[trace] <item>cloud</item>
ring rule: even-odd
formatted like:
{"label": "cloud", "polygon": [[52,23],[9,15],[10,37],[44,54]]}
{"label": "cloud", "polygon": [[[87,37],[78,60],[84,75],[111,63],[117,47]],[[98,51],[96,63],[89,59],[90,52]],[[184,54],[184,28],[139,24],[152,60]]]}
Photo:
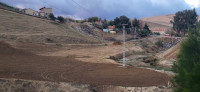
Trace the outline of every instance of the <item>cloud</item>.
{"label": "cloud", "polygon": [[200,3],[200,0],[183,0],[192,8],[198,8]]}
{"label": "cloud", "polygon": [[[168,0],[0,0],[8,4],[19,7],[31,8],[37,10],[42,7],[44,6],[53,8],[53,13],[58,16],[59,15],[72,16],[83,19],[86,18],[93,16],[97,16],[102,18],[102,19],[106,18],[107,19],[113,19],[122,15],[126,15],[130,18],[137,18],[155,16],[159,15],[172,14],[176,13],[178,11],[187,9],[191,9],[191,5],[184,1],[188,1],[189,0],[182,1],[184,0],[172,0],[174,1]],[[199,8],[196,9],[199,10]],[[16,2],[11,2],[14,1]]]}
{"label": "cloud", "polygon": [[25,8],[24,5],[18,4],[15,6],[18,8],[24,9]]}

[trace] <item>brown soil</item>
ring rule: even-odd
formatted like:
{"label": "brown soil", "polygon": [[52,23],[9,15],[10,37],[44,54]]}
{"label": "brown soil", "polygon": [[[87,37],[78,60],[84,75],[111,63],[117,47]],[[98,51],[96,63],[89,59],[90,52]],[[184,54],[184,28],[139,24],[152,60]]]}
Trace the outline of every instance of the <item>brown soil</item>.
{"label": "brown soil", "polygon": [[113,45],[121,45],[123,44],[119,41],[116,41],[111,44]]}
{"label": "brown soil", "polygon": [[[16,49],[7,44],[1,42],[0,45],[0,77],[3,78],[15,78],[33,80],[51,81],[60,82],[67,82],[88,84],[97,85],[108,85],[129,86],[151,86],[162,85],[166,84],[169,80],[171,78],[165,74],[164,74],[150,70],[139,68],[129,67],[123,68],[116,64],[93,63],[91,63],[78,61],[76,58],[89,58],[89,56],[86,56],[78,57],[74,55],[69,56],[65,57],[53,56],[44,56],[32,55],[31,52],[28,56],[27,53],[30,53],[22,50]],[[5,48],[7,52],[18,52],[14,54],[12,54],[3,52]]]}

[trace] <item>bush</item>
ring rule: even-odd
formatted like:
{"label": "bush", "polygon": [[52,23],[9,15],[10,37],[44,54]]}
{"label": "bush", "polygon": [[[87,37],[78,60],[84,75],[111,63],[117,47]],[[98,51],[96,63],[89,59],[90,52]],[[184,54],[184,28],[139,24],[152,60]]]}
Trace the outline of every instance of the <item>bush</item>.
{"label": "bush", "polygon": [[150,31],[145,29],[144,29],[137,31],[137,32],[140,37],[147,37],[150,33]]}
{"label": "bush", "polygon": [[90,17],[89,19],[88,17],[88,22],[94,22],[99,21],[99,18],[97,17]]}
{"label": "bush", "polygon": [[152,34],[159,35],[161,34],[159,32],[155,32]]}
{"label": "bush", "polygon": [[163,46],[163,41],[159,40],[154,44],[157,45],[159,47],[163,47],[164,45]]}
{"label": "bush", "polygon": [[181,48],[177,58],[177,63],[176,61],[173,67],[173,70],[176,74],[173,81],[174,89],[175,92],[200,92],[200,71],[199,73],[200,67],[200,29],[198,26],[198,28],[191,30],[189,30],[189,34],[188,38],[181,43]]}
{"label": "bush", "polygon": [[50,16],[48,16],[51,20],[55,21],[56,18],[52,12],[51,14],[48,15]]}
{"label": "bush", "polygon": [[59,17],[58,15],[57,20],[59,20],[60,23],[64,23],[65,21],[64,17],[60,16]]}

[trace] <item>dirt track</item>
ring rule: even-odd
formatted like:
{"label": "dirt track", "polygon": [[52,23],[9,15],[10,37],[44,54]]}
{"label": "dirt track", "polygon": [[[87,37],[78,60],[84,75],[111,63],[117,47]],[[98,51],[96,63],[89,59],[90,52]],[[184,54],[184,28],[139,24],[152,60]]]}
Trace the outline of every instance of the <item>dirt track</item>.
{"label": "dirt track", "polygon": [[79,83],[83,83],[97,85],[108,85],[129,86],[149,86],[162,85],[168,82],[169,81],[169,77],[165,74],[160,73],[153,71],[145,69],[129,67],[123,68],[118,65],[114,64],[94,63],[82,62],[74,58],[89,58],[88,56],[84,56],[80,57],[74,56],[61,57],[57,56],[42,56],[34,55],[31,53],[15,49],[3,43],[0,43],[0,77],[5,78],[16,78],[33,80],[58,81],[66,82]]}

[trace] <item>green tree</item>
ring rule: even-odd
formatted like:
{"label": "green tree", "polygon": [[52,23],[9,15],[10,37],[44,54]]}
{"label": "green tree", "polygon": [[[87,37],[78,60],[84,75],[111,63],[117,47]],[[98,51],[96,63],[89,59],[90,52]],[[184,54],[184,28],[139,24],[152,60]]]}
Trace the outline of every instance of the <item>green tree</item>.
{"label": "green tree", "polygon": [[108,22],[108,26],[113,26],[114,24],[114,22],[112,20]]}
{"label": "green tree", "polygon": [[175,92],[200,92],[200,71],[199,73],[200,67],[200,27],[193,29],[189,31],[189,33],[188,38],[184,40],[181,44],[181,48],[179,54],[177,58],[177,62],[175,64],[174,62],[173,70],[176,74],[173,80],[174,88]]}
{"label": "green tree", "polygon": [[88,20],[88,22],[94,22],[99,21],[99,18],[97,17],[89,17]]}
{"label": "green tree", "polygon": [[113,24],[117,27],[115,28],[120,28],[121,24],[120,23],[120,19],[117,17],[116,17],[113,22]]}
{"label": "green tree", "polygon": [[149,35],[149,31],[145,29],[141,29],[143,30],[137,30],[137,34],[141,37],[147,37]]}
{"label": "green tree", "polygon": [[60,23],[64,23],[65,21],[64,17],[60,16],[59,17],[58,15],[57,20],[59,20]]}
{"label": "green tree", "polygon": [[145,24],[144,29],[147,31],[148,35],[152,32],[151,31],[146,23]]}
{"label": "green tree", "polygon": [[114,20],[114,24],[116,27],[117,28],[122,28],[122,25],[120,24],[127,24],[129,25],[125,27],[129,27],[131,23],[129,22],[129,18],[125,16],[121,16],[118,18],[117,16]]}
{"label": "green tree", "polygon": [[50,16],[48,16],[51,20],[55,21],[56,18],[52,12],[51,14],[48,15]]}
{"label": "green tree", "polygon": [[194,28],[195,26],[196,21],[197,23],[197,14],[195,10],[195,9],[191,10],[186,10],[177,12],[174,17],[173,21],[170,22],[173,24],[174,31],[175,29],[180,36],[181,34],[182,32],[185,36],[186,31],[187,33],[188,28]]}
{"label": "green tree", "polygon": [[129,18],[125,16],[120,16],[119,20],[120,18],[120,23],[123,24],[128,24],[129,20]]}
{"label": "green tree", "polygon": [[139,20],[137,20],[136,17],[132,23],[132,26],[138,28],[139,26]]}
{"label": "green tree", "polygon": [[103,22],[103,24],[102,25],[104,29],[108,28],[108,23],[107,22]]}

